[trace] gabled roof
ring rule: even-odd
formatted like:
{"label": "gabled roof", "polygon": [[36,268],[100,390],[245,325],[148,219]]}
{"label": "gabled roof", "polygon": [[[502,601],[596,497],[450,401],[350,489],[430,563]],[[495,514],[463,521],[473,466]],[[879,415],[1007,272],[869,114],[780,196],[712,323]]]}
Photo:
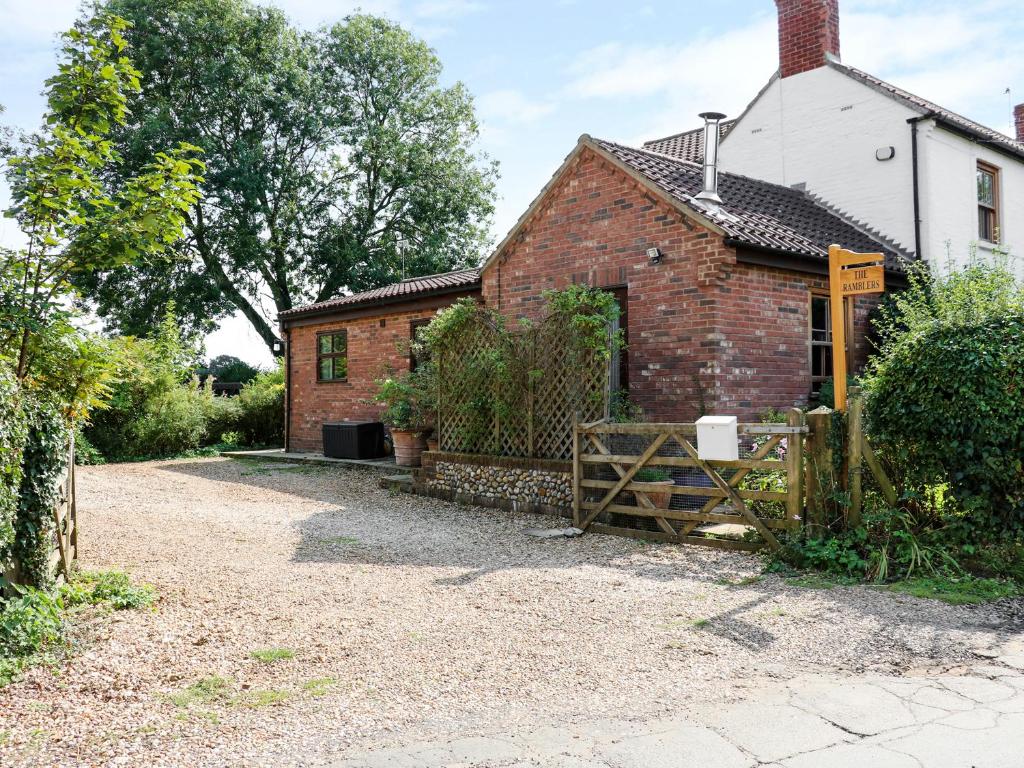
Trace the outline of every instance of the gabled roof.
{"label": "gabled roof", "polygon": [[480,286],[480,275],[478,269],[474,268],[405,279],[393,284],[366,291],[287,310],[278,314],[280,318],[285,319],[308,314],[321,314],[369,305],[398,303],[406,300],[434,295],[457,292],[468,292]]}
{"label": "gabled roof", "polygon": [[1024,159],[1024,145],[1000,132],[980,124],[954,112],[904,90],[863,71],[834,60],[828,60],[828,66],[902,103],[923,116],[928,115],[949,127],[969,135],[984,142]]}
{"label": "gabled roof", "polygon": [[692,198],[701,191],[703,183],[702,167],[698,164],[602,140],[594,140],[596,145],[642,175],[685,205],[693,207],[717,225],[733,243],[759,249],[767,249],[799,256],[827,259],[828,245],[836,243],[855,251],[885,253],[887,269],[903,272],[908,257],[895,245],[865,231],[820,204],[803,191],[728,172],[719,172],[718,189],[723,202],[717,211],[700,207]]}
{"label": "gabled roof", "polygon": [[[644,149],[688,161],[702,163],[704,155],[704,128],[700,127],[663,138],[645,141],[643,145]],[[724,138],[737,121],[733,120],[726,120],[719,123],[719,138]]]}

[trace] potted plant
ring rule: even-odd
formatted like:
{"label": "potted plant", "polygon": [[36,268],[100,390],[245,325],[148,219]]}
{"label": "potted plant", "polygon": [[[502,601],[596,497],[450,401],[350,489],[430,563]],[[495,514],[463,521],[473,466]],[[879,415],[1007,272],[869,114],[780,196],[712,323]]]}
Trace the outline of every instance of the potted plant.
{"label": "potted plant", "polygon": [[634,475],[633,482],[652,484],[666,487],[666,491],[642,491],[654,505],[661,509],[667,509],[671,501],[672,493],[670,489],[675,486],[675,482],[667,471],[660,469],[643,467]]}
{"label": "potted plant", "polygon": [[420,380],[411,373],[398,376],[391,375],[377,381],[378,391],[373,400],[385,406],[380,418],[389,428],[392,438],[397,466],[419,467],[421,453],[426,447],[424,439],[425,419],[423,408],[425,397]]}

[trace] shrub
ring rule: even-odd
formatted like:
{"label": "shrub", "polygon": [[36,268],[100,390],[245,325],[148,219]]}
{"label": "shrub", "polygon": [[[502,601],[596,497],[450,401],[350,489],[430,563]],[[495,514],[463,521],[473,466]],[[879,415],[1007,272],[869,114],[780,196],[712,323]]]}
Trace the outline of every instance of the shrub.
{"label": "shrub", "polygon": [[239,413],[235,431],[241,434],[244,444],[254,446],[261,445],[278,446],[283,445],[284,429],[284,396],[285,392],[283,368],[279,366],[276,370],[259,374],[248,384],[244,386],[237,398]]}
{"label": "shrub", "polygon": [[868,397],[869,430],[899,469],[911,491],[923,494],[929,487],[948,483],[948,494],[967,514],[963,522],[975,530],[983,529],[992,538],[1024,528],[1024,384],[1024,292],[1004,266],[977,264],[938,280],[915,272],[908,290],[895,297],[890,308],[877,320],[882,349],[872,362],[864,382]]}
{"label": "shrub", "polygon": [[[216,396],[209,399],[207,406],[205,436],[204,443],[208,445],[222,443],[237,444],[242,442],[243,438],[238,431],[242,410],[239,398],[232,398],[224,396]],[[233,439],[226,439],[225,435],[231,435]]]}
{"label": "shrub", "polygon": [[79,465],[97,465],[106,463],[105,457],[95,448],[85,435],[80,426],[75,433],[75,462]]}
{"label": "shrub", "polygon": [[208,390],[199,388],[194,380],[191,386],[176,386],[156,393],[145,402],[141,417],[133,427],[137,456],[167,456],[194,450],[200,446],[206,434],[207,415],[209,408],[208,400],[213,398]]}
{"label": "shrub", "polygon": [[60,593],[65,607],[69,608],[81,605],[90,605],[107,604],[115,610],[122,610],[149,607],[155,599],[155,591],[150,585],[134,585],[128,575],[121,571],[79,572],[71,583],[62,586]]}
{"label": "shrub", "polygon": [[63,633],[60,599],[45,591],[26,587],[19,587],[19,596],[0,603],[0,686],[10,682],[35,656],[46,651],[60,641]]}
{"label": "shrub", "polygon": [[27,432],[19,388],[13,376],[4,367],[0,367],[0,554],[14,539],[14,522],[17,510],[17,498],[22,476],[22,452],[26,438]]}

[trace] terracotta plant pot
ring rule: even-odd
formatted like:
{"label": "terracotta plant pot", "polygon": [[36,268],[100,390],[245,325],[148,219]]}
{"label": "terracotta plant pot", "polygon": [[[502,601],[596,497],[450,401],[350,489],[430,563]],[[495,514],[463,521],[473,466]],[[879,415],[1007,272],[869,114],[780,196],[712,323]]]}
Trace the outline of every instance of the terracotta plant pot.
{"label": "terracotta plant pot", "polygon": [[413,467],[421,466],[421,454],[426,446],[421,431],[390,429],[394,446],[395,459],[398,466]]}
{"label": "terracotta plant pot", "polygon": [[[672,494],[671,489],[664,492],[653,492],[649,491],[645,494],[655,506],[661,509],[667,509],[671,501]],[[674,480],[669,479],[662,481],[654,481],[647,484],[663,486],[670,489],[675,485]]]}
{"label": "terracotta plant pot", "polygon": [[427,450],[433,452],[439,450],[439,440],[436,438],[429,438],[426,440]]}

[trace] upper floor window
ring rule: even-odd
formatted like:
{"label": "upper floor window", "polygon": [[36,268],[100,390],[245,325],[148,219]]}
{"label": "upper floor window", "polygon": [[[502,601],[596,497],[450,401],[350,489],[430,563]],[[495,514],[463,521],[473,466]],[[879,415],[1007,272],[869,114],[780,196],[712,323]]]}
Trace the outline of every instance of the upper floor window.
{"label": "upper floor window", "polygon": [[317,334],[317,375],[318,381],[347,381],[347,330],[342,330]]}
{"label": "upper floor window", "polygon": [[990,242],[997,242],[999,223],[999,170],[995,167],[979,161],[977,169],[978,234],[980,239]]}

